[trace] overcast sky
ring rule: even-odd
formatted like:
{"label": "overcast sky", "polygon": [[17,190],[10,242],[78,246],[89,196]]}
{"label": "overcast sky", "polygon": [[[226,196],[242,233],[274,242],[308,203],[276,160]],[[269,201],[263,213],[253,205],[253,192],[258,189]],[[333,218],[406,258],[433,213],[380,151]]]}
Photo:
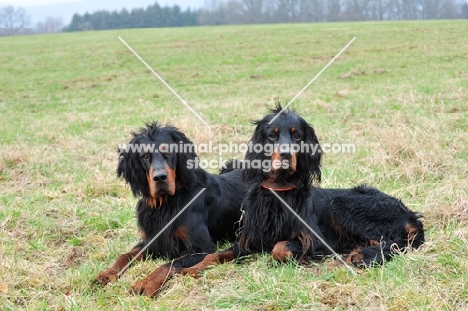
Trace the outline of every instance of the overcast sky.
{"label": "overcast sky", "polygon": [[48,17],[57,17],[61,18],[64,25],[68,25],[74,13],[83,14],[87,12],[91,13],[100,10],[115,11],[119,11],[123,8],[130,10],[134,8],[144,8],[157,2],[162,6],[172,6],[177,4],[183,9],[190,7],[196,9],[204,6],[205,0],[102,0],[98,1],[92,0],[0,0],[0,8],[6,6],[11,5],[15,7],[23,7],[30,16],[31,22],[29,26],[34,27],[37,22],[42,22]]}
{"label": "overcast sky", "polygon": [[6,5],[21,6],[38,5],[42,5],[56,3],[70,2],[77,1],[75,0],[22,0],[12,1],[4,0],[0,0],[0,5],[4,6]]}
{"label": "overcast sky", "polygon": [[[61,3],[80,2],[84,2],[86,1],[74,0],[13,0],[0,0],[0,5],[4,6],[8,5],[28,7],[26,6],[39,6],[44,5]],[[171,6],[175,4],[179,4],[184,6],[188,5],[196,7],[202,6],[204,4],[204,0],[191,0],[193,1],[187,0],[164,0],[160,1],[156,0],[149,0],[145,2],[147,2],[150,4],[157,2],[162,5],[167,4]],[[134,1],[128,0],[130,1],[125,1],[131,6]]]}

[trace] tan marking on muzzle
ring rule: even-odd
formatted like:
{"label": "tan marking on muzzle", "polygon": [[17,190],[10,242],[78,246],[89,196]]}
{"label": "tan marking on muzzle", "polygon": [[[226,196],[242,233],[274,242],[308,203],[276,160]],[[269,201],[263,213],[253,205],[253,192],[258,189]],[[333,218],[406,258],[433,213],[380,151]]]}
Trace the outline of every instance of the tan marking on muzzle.
{"label": "tan marking on muzzle", "polygon": [[167,173],[167,177],[166,182],[168,190],[168,194],[172,196],[173,195],[175,194],[176,190],[176,170],[172,168],[166,163],[165,165],[165,169]]}
{"label": "tan marking on muzzle", "polygon": [[279,153],[279,147],[276,147],[273,152],[271,156],[271,171],[275,171],[277,168],[274,167],[273,163],[280,163],[280,167],[282,159]]}
{"label": "tan marking on muzzle", "polygon": [[154,198],[157,196],[157,185],[155,181],[153,179],[153,169],[150,167],[149,171],[148,169],[147,178],[148,184],[150,196]]}
{"label": "tan marking on muzzle", "polygon": [[293,149],[292,151],[292,155],[290,160],[289,161],[290,170],[292,173],[296,172],[297,166],[297,154]]}

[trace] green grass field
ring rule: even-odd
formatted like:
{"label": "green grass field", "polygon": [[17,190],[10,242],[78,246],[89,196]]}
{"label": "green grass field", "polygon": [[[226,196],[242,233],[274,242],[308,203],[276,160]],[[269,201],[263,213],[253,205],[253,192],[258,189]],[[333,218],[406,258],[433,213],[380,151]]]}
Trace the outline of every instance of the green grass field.
{"label": "green grass field", "polygon": [[[433,21],[427,22],[346,23],[267,25],[104,31],[0,38],[0,310],[322,310],[326,309],[349,310],[459,310],[468,309],[468,140],[468,23],[464,21]],[[356,40],[292,106],[314,126],[321,142],[356,144],[356,153],[325,154],[323,161],[323,187],[350,187],[359,183],[367,183],[403,200],[408,207],[424,213],[427,243],[420,249],[399,257],[381,267],[365,270],[355,276],[334,260],[303,266],[276,263],[267,255],[252,257],[243,262],[213,267],[198,278],[179,276],[172,280],[156,300],[128,294],[130,284],[151,272],[164,261],[138,263],[118,281],[102,289],[93,290],[89,283],[95,276],[136,243],[138,236],[134,215],[135,199],[124,182],[116,178],[117,146],[128,141],[131,132],[151,120],[170,122],[182,129],[195,142],[247,142],[253,130],[249,120],[261,118],[276,99],[287,102],[355,36]],[[127,41],[211,126],[205,126],[182,105],[119,40],[118,35]],[[217,154],[199,154],[202,159],[217,159]]]}

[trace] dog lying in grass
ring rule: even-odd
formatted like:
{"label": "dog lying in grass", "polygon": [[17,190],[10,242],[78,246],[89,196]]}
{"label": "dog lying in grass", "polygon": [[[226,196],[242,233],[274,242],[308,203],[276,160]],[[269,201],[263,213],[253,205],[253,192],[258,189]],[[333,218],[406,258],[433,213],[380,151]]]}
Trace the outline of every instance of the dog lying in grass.
{"label": "dog lying in grass", "polygon": [[[148,257],[159,258],[177,259],[171,268],[189,267],[201,261],[206,254],[214,252],[217,242],[234,241],[239,219],[241,215],[240,209],[242,200],[247,190],[247,185],[242,180],[242,170],[224,169],[221,175],[211,174],[190,164],[197,158],[193,148],[184,148],[194,144],[180,131],[172,126],[162,126],[156,123],[151,123],[134,134],[126,148],[120,150],[117,174],[129,184],[134,195],[139,198],[136,208],[138,226],[141,232],[141,241],[128,252],[119,256],[114,264],[96,277],[94,283],[104,285],[117,280],[134,260],[144,260]],[[132,285],[133,291],[149,295],[154,294],[153,283],[159,281],[158,276],[153,273]],[[185,149],[174,151],[171,146],[181,146]],[[195,201],[189,202],[196,197]]]}

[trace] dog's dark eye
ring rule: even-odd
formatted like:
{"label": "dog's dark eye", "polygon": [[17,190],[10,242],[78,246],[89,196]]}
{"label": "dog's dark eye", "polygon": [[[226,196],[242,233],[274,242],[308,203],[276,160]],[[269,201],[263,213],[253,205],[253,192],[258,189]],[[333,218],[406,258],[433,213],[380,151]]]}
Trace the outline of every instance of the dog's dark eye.
{"label": "dog's dark eye", "polygon": [[148,159],[149,157],[149,155],[147,154],[145,154],[140,157],[143,159]]}
{"label": "dog's dark eye", "polygon": [[301,137],[301,135],[300,134],[296,132],[297,133],[294,133],[292,137],[295,139],[300,139]]}
{"label": "dog's dark eye", "polygon": [[272,133],[268,136],[273,139],[277,138],[277,134],[276,133]]}

